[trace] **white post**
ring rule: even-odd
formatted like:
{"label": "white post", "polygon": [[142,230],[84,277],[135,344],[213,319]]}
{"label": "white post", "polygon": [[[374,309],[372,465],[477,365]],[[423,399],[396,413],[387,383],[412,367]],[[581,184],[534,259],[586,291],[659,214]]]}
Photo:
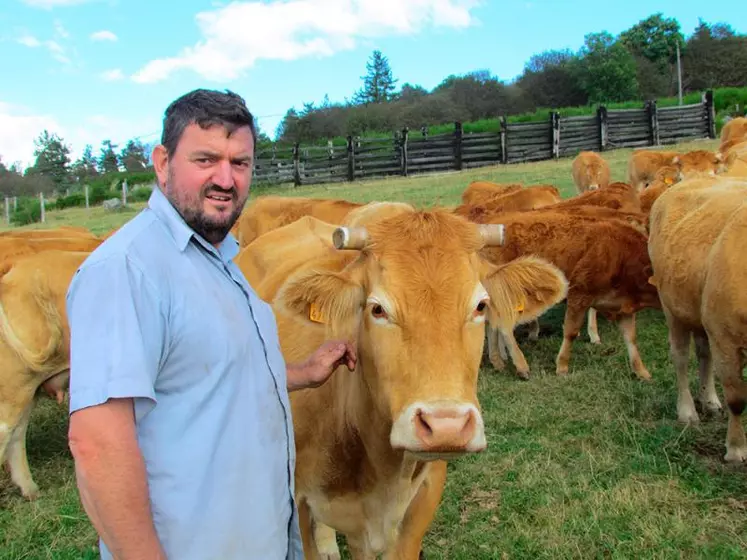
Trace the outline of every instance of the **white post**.
{"label": "white post", "polygon": [[88,211],[89,208],[89,188],[87,184],[84,186],[85,196],[85,206]]}
{"label": "white post", "polygon": [[680,51],[679,40],[676,44],[677,62],[678,86],[678,99],[680,107],[683,103],[682,90],[682,79],[681,64]]}
{"label": "white post", "polygon": [[40,192],[39,195],[40,200],[41,216],[41,222],[45,224],[45,209],[44,196],[42,192]]}
{"label": "white post", "polygon": [[9,199],[6,195],[5,200],[5,209],[6,223],[10,225],[10,210]]}
{"label": "white post", "polygon": [[15,213],[17,210],[17,196],[14,196],[13,199],[13,209]]}
{"label": "white post", "polygon": [[125,179],[122,184],[122,199],[123,205],[127,205],[127,182]]}

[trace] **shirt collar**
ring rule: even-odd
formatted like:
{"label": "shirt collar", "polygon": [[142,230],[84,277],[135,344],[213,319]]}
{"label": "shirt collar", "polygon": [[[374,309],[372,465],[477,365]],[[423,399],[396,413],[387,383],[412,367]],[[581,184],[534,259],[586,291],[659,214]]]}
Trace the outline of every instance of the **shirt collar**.
{"label": "shirt collar", "polygon": [[217,249],[193,230],[185,221],[158,186],[155,186],[147,204],[158,219],[162,221],[171,235],[178,249],[183,252],[193,238],[207,250],[217,255],[225,262],[232,261],[239,252],[239,243],[230,231]]}

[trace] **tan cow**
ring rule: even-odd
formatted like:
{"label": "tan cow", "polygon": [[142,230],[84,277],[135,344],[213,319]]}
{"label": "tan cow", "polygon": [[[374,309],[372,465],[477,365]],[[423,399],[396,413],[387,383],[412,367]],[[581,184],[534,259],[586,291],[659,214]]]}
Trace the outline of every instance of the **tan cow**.
{"label": "tan cow", "polygon": [[91,252],[100,245],[103,241],[95,237],[78,236],[78,237],[27,238],[13,237],[8,236],[6,237],[0,237],[0,271],[4,266],[5,261],[14,259],[20,256],[43,252],[50,250],[59,250]]}
{"label": "tan cow", "polygon": [[674,166],[680,171],[679,178],[681,180],[692,175],[707,175],[714,176],[727,170],[724,154],[719,151],[714,152],[707,150],[694,150],[678,156],[674,161]]}
{"label": "tan cow", "polygon": [[651,208],[649,250],[654,272],[651,282],[657,286],[669,331],[669,343],[677,379],[677,413],[679,422],[695,422],[700,421],[689,389],[688,372],[690,336],[694,337],[700,382],[699,398],[704,410],[715,412],[722,408],[715,389],[714,373],[718,375],[722,383],[729,412],[725,461],[736,462],[747,461],[747,443],[741,421],[741,415],[747,403],[747,385],[742,377],[747,347],[747,292],[744,288],[744,280],[747,275],[747,261],[744,257],[744,235],[747,230],[747,180],[720,178],[697,178],[679,183],[662,194]]}
{"label": "tan cow", "polygon": [[[485,248],[482,253],[493,263],[504,263],[525,255],[535,255],[555,264],[566,276],[569,283],[566,314],[563,328],[564,339],[556,359],[556,372],[560,375],[567,375],[572,343],[577,337],[587,311],[592,307],[617,318],[628,352],[631,368],[640,380],[649,380],[651,376],[640,357],[636,344],[635,313],[646,307],[659,307],[656,289],[647,282],[652,272],[647,250],[647,238],[641,228],[626,221],[608,217],[609,209],[588,207],[580,213],[581,208],[560,212],[549,207],[526,212],[502,213],[487,219],[486,223],[498,222],[506,224],[506,242],[504,246]],[[505,366],[500,355],[500,336],[507,345],[510,355],[520,377],[528,377],[528,366],[511,330],[490,328],[489,333],[489,358],[498,371]]]}
{"label": "tan cow", "polygon": [[351,210],[361,207],[364,203],[356,203],[339,199],[323,199],[294,197],[272,196],[260,196],[247,204],[234,228],[238,233],[237,238],[241,247],[245,246],[261,235],[276,228],[289,224],[304,216],[312,216],[329,223],[341,224],[343,219]]}
{"label": "tan cow", "polygon": [[522,189],[524,187],[519,183],[513,183],[501,184],[488,181],[472,181],[465,189],[462,194],[462,204],[469,205],[476,205],[484,203],[496,197],[511,193]]}
{"label": "tan cow", "polygon": [[73,226],[63,225],[53,228],[27,229],[12,229],[0,233],[0,238],[24,238],[28,239],[55,238],[73,238],[77,237],[90,238],[98,238],[88,229],[81,226]]}
{"label": "tan cow", "polygon": [[600,154],[590,151],[581,151],[572,163],[572,175],[574,183],[579,193],[606,187],[610,184],[610,168],[608,163]]}
{"label": "tan cow", "polygon": [[552,185],[536,185],[529,187],[523,188],[495,196],[491,198],[486,197],[483,201],[477,204],[464,203],[450,210],[453,212],[472,221],[479,222],[482,214],[493,215],[498,212],[521,211],[530,210],[556,204],[562,200],[557,188]]}
{"label": "tan cow", "polygon": [[747,118],[743,117],[736,117],[725,124],[721,131],[720,138],[720,145],[719,149],[722,153],[726,153],[733,146],[742,142],[747,141]]}
{"label": "tan cow", "polygon": [[680,155],[677,151],[634,150],[631,156],[628,165],[628,182],[639,191],[643,190],[653,181],[656,174],[659,169],[666,166],[676,166]]}
{"label": "tan cow", "polygon": [[19,257],[13,262],[7,262],[0,283],[0,465],[7,459],[12,479],[26,498],[33,499],[38,495],[38,488],[30,472],[26,452],[26,432],[35,394],[42,384],[55,377],[44,389],[56,392],[57,387],[64,386],[69,375],[69,331],[65,311],[65,299],[68,287],[75,271],[90,253],[49,250],[44,252]]}
{"label": "tan cow", "polygon": [[[278,326],[282,352],[287,362],[300,361],[327,338],[348,338],[357,346],[358,366],[354,374],[341,367],[323,387],[291,393],[297,457],[295,479],[305,554],[308,558],[339,558],[334,533],[343,533],[354,558],[372,558],[381,553],[390,559],[417,560],[424,536],[438,508],[445,482],[447,460],[485,449],[486,440],[477,392],[477,377],[484,343],[486,314],[492,309],[501,314],[522,305],[528,313],[540,313],[564,297],[565,278],[556,268],[537,258],[520,259],[502,266],[489,265],[477,253],[486,244],[501,243],[502,228],[482,228],[450,213],[437,211],[406,212],[370,223],[366,229],[340,228],[329,239],[325,223],[312,232],[304,229],[319,222],[310,216],[273,232],[278,244],[262,243],[262,237],[243,249],[236,262],[273,262],[280,251],[287,266],[279,271],[273,265],[263,274],[257,267],[245,272],[262,299],[272,303]],[[248,254],[253,251],[267,252],[266,257]]]}

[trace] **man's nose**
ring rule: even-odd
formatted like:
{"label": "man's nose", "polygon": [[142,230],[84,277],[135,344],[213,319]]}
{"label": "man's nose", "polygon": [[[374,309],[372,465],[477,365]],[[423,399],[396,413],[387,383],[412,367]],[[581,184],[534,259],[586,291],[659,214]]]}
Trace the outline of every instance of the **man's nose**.
{"label": "man's nose", "polygon": [[229,161],[221,160],[217,165],[212,178],[213,183],[221,187],[228,189],[233,187],[234,182],[233,180],[231,163]]}

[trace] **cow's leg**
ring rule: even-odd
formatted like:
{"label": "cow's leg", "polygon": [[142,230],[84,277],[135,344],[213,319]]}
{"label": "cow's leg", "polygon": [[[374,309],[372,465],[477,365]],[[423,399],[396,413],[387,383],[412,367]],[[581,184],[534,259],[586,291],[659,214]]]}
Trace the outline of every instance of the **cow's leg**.
{"label": "cow's leg", "polygon": [[519,347],[514,335],[513,328],[503,329],[500,331],[502,339],[505,343],[507,349],[512,361],[514,364],[517,371],[517,375],[522,379],[529,380],[529,367],[524,355]]}
{"label": "cow's leg", "polygon": [[698,360],[699,378],[699,400],[703,410],[707,411],[713,414],[720,412],[723,408],[716,392],[715,383],[715,378],[711,360],[711,355],[708,338],[705,332],[695,332],[693,334],[695,345],[695,352]]}
{"label": "cow's leg", "polygon": [[446,481],[447,467],[446,461],[434,461],[430,466],[429,472],[418,492],[408,508],[400,529],[395,549],[384,555],[382,560],[418,560],[421,552],[423,539],[435,516],[441,500]]}
{"label": "cow's leg", "polygon": [[729,343],[726,337],[720,338],[710,338],[714,343],[711,349],[713,367],[719,376],[723,386],[725,398],[728,409],[728,424],[726,442],[727,451],[724,457],[724,461],[737,463],[747,460],[747,441],[741,421],[741,416],[747,404],[747,384],[742,378],[742,370],[744,363],[742,356],[742,349],[735,345]]}
{"label": "cow's leg", "polygon": [[500,331],[491,324],[488,324],[487,330],[488,338],[488,353],[489,359],[495,370],[502,371],[505,367],[505,360],[501,357],[500,346]]}
{"label": "cow's leg", "polygon": [[11,479],[21,490],[23,496],[30,500],[38,498],[39,490],[38,486],[33,479],[28,462],[26,447],[26,436],[31,412],[33,408],[34,400],[32,399],[22,414],[16,427],[11,434],[9,443],[7,449],[7,458],[10,469]]}
{"label": "cow's leg", "polygon": [[529,340],[536,341],[539,339],[540,328],[539,319],[535,319],[530,322],[528,336]]}
{"label": "cow's leg", "polygon": [[588,317],[587,330],[590,340],[592,344],[601,344],[601,340],[598,333],[597,318],[597,313],[596,309],[592,307],[588,311]]}
{"label": "cow's leg", "polygon": [[304,558],[311,560],[319,560],[319,556],[314,538],[314,533],[312,527],[312,522],[310,509],[307,502],[302,498],[297,498],[297,505],[299,521],[299,526],[301,535],[304,554]]}
{"label": "cow's leg", "polygon": [[[23,417],[32,406],[35,389],[21,388],[10,388],[9,394],[13,396],[13,402],[0,402],[0,466],[8,459],[11,470],[12,479],[19,487],[25,497],[31,498],[38,494],[38,488],[31,477],[25,451],[25,441],[26,427],[22,424],[29,421]],[[24,439],[22,451],[17,449],[19,433]],[[24,477],[24,472],[28,473],[28,477]]]}
{"label": "cow's leg", "polygon": [[618,323],[624,338],[631,366],[638,378],[642,380],[651,380],[651,375],[642,361],[637,346],[636,341],[635,314],[622,314]]}
{"label": "cow's leg", "polygon": [[336,532],[333,528],[314,520],[313,523],[313,534],[316,545],[316,549],[321,560],[340,560],[341,556],[336,539]]}
{"label": "cow's leg", "polygon": [[563,342],[556,358],[556,373],[559,375],[567,375],[572,343],[578,336],[584,321],[584,317],[588,307],[581,304],[568,298],[563,328]]}
{"label": "cow's leg", "polygon": [[677,399],[677,411],[678,421],[684,423],[697,423],[699,419],[689,387],[688,367],[690,342],[690,331],[664,308],[664,314],[668,325],[670,353],[675,370],[678,394]]}

